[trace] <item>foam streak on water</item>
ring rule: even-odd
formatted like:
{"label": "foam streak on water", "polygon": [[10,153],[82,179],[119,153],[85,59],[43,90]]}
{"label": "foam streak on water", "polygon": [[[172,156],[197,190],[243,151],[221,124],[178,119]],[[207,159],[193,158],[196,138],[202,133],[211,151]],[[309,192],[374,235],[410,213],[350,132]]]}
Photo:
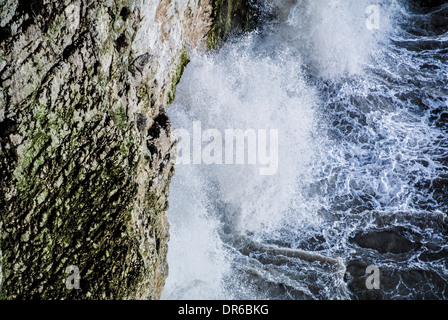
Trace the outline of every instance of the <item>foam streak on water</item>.
{"label": "foam streak on water", "polygon": [[[446,298],[448,283],[446,268],[447,236],[444,218],[447,209],[448,161],[447,125],[448,105],[448,37],[445,31],[423,24],[436,14],[434,10],[413,12],[405,1],[317,0],[313,1],[285,1],[275,6],[267,4],[277,16],[273,22],[266,22],[260,30],[225,45],[219,52],[212,54],[194,53],[178,87],[175,101],[168,111],[175,128],[187,129],[193,136],[193,121],[200,121],[203,129],[279,129],[279,171],[273,176],[260,176],[258,165],[177,165],[170,189],[170,208],[167,213],[171,226],[168,261],[170,272],[163,295],[167,299],[342,299],[374,296],[354,281],[367,264],[376,264],[389,279],[376,294],[383,298]],[[380,30],[368,30],[365,23],[365,9],[373,3],[381,9],[381,26]],[[393,236],[395,248],[366,239]],[[442,16],[448,11],[448,7],[441,6]]]}

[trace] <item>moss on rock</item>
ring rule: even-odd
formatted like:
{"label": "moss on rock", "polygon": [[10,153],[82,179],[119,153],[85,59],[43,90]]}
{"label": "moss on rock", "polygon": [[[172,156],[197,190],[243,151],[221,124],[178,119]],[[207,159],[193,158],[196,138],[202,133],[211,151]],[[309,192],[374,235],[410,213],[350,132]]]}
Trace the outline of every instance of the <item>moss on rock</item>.
{"label": "moss on rock", "polygon": [[212,25],[207,37],[207,45],[209,49],[216,49],[229,35],[240,33],[254,29],[257,23],[259,14],[259,10],[256,4],[256,1],[248,0],[212,0]]}
{"label": "moss on rock", "polygon": [[187,65],[190,61],[189,55],[186,47],[184,47],[184,49],[180,51],[179,57],[178,59],[177,66],[172,77],[170,89],[168,92],[167,97],[167,102],[168,106],[170,104],[174,101],[175,97],[176,88],[180,80]]}

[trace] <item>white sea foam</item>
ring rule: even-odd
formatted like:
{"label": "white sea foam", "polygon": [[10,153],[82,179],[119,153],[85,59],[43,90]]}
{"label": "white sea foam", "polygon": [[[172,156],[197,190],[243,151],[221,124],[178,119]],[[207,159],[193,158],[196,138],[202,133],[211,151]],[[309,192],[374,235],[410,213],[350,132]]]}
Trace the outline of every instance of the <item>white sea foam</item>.
{"label": "white sea foam", "polygon": [[[179,259],[174,250],[179,250],[195,257],[190,260],[183,260],[182,269],[176,271],[171,269],[166,291],[170,292],[170,282],[179,284],[182,278],[207,282],[208,274],[212,274],[210,281],[215,283],[221,269],[217,261],[199,262],[205,257],[215,256],[225,263],[223,251],[216,256],[216,246],[222,246],[221,241],[215,231],[217,219],[231,228],[233,233],[242,234],[247,232],[264,233],[273,228],[280,222],[294,196],[297,183],[306,172],[306,167],[311,161],[313,152],[311,134],[314,130],[313,107],[316,98],[313,89],[307,86],[302,79],[299,63],[295,60],[287,61],[284,57],[274,58],[259,56],[250,51],[252,37],[247,37],[245,43],[229,48],[227,53],[217,56],[192,55],[192,60],[183,77],[178,89],[176,102],[170,108],[169,113],[175,127],[189,129],[194,121],[201,121],[203,128],[215,128],[222,131],[226,129],[277,129],[279,134],[279,171],[273,176],[260,176],[258,166],[242,165],[178,165],[171,189],[171,199],[176,199],[168,214],[173,229],[169,255],[169,266],[177,265],[172,259]],[[219,201],[232,209],[219,212],[214,201]],[[185,229],[176,231],[177,226],[176,220],[182,223]],[[208,247],[205,243],[213,237],[215,243]],[[201,264],[201,273],[197,274],[196,264]],[[199,297],[207,297],[207,292],[201,291]],[[194,196],[185,196],[185,192],[191,192]],[[197,235],[207,233],[205,238]],[[211,262],[210,268],[204,267]],[[176,243],[182,247],[176,249]]]}
{"label": "white sea foam", "polygon": [[[168,260],[170,271],[163,297],[170,299],[229,298],[270,298],[269,293],[257,293],[247,284],[250,278],[260,278],[269,283],[279,283],[302,293],[305,298],[347,298],[346,285],[339,274],[317,271],[316,267],[291,259],[292,268],[267,262],[264,253],[240,254],[248,243],[267,242],[287,246],[278,253],[294,250],[316,250],[329,261],[350,254],[349,238],[358,227],[371,228],[369,221],[340,218],[373,211],[416,211],[420,202],[428,201],[431,195],[416,192],[415,184],[436,177],[441,167],[428,154],[440,133],[427,125],[426,120],[408,110],[408,102],[400,98],[400,88],[386,85],[366,69],[378,67],[385,73],[397,73],[387,62],[387,54],[397,54],[385,49],[397,6],[395,1],[367,1],[317,0],[313,1],[286,1],[276,5],[277,21],[261,35],[256,32],[226,45],[216,54],[193,53],[177,90],[175,102],[168,111],[174,127],[190,130],[194,121],[200,121],[204,129],[279,129],[279,167],[276,175],[260,177],[257,166],[241,165],[177,165],[171,186],[170,207],[167,213],[171,226]],[[380,7],[381,21],[379,30],[366,29],[366,8],[372,4]],[[305,280],[314,272],[319,274],[318,280]],[[321,288],[317,293],[312,286]]]}

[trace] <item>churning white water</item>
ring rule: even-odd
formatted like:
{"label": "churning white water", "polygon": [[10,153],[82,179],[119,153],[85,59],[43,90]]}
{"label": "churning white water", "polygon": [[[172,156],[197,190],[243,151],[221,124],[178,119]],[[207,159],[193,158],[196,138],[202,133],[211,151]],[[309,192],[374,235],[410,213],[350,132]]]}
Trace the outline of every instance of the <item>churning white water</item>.
{"label": "churning white water", "polygon": [[[168,217],[171,237],[168,256],[169,274],[163,294],[164,299],[349,299],[363,290],[349,284],[357,270],[355,260],[377,265],[400,279],[384,287],[384,297],[412,297],[413,291],[398,288],[407,279],[399,272],[410,266],[430,273],[428,290],[440,298],[447,282],[443,275],[447,264],[440,259],[425,263],[420,254],[430,252],[429,241],[436,253],[446,250],[446,242],[437,220],[446,207],[439,199],[433,182],[446,173],[441,160],[446,154],[446,132],[430,121],[434,109],[447,107],[446,66],[443,59],[446,53],[438,51],[432,56],[420,56],[402,44],[415,41],[401,24],[413,18],[401,1],[297,0],[263,4],[266,9],[275,12],[275,19],[266,23],[258,30],[228,43],[216,53],[191,52],[191,60],[178,87],[175,101],[168,110],[174,129],[187,130],[193,140],[195,123],[200,123],[202,132],[212,128],[224,135],[226,129],[253,130],[259,134],[273,129],[278,131],[278,168],[273,175],[259,175],[264,163],[248,164],[234,164],[177,164],[170,190]],[[392,234],[398,243],[415,245],[396,256],[396,248],[385,250],[352,238],[374,230]],[[366,11],[373,4],[380,14],[379,28],[369,28]],[[432,74],[418,67],[424,63],[434,66]],[[201,150],[213,141],[204,139]],[[442,35],[436,35],[446,42],[446,34]],[[418,222],[422,216],[428,224]],[[268,143],[271,152],[276,149]]]}

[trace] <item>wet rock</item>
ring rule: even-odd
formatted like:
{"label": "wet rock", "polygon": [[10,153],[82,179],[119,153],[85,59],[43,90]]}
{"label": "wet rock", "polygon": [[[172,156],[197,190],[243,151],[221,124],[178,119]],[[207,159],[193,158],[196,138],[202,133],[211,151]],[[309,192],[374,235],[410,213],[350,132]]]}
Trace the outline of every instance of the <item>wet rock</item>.
{"label": "wet rock", "polygon": [[371,231],[366,233],[360,233],[354,236],[352,240],[361,247],[373,249],[381,253],[388,253],[388,252],[397,254],[409,252],[415,248],[414,243],[402,235],[395,231]]}
{"label": "wet rock", "polygon": [[379,265],[379,289],[367,289],[366,282],[369,276],[366,272],[367,266],[373,263],[363,259],[358,259],[349,262],[346,269],[345,280],[349,289],[352,293],[354,299],[369,300],[373,299],[378,300],[401,299],[406,299],[411,296],[414,299],[445,299],[448,288],[447,276],[431,270],[425,270],[406,267],[405,265],[398,263],[395,268],[389,265],[385,267],[381,266],[381,260],[374,263]]}
{"label": "wet rock", "polygon": [[420,11],[427,12],[439,7],[445,4],[447,2],[444,0],[410,0],[409,2],[411,6],[412,9],[419,12]]}
{"label": "wet rock", "polygon": [[[372,263],[361,260],[355,260],[348,263],[344,277],[344,279],[347,283],[348,287],[353,294],[355,298],[362,299],[377,300],[381,300],[384,296],[384,292],[381,291],[381,283],[380,285],[380,289],[367,289],[366,282],[369,275],[366,273],[367,267]],[[380,272],[380,282],[382,279],[382,275]]]}
{"label": "wet rock", "polygon": [[208,33],[207,40],[209,48],[215,48],[219,47],[220,43],[224,40],[231,34],[235,34],[250,30],[256,26],[260,12],[255,1],[239,0],[212,0],[213,8],[212,16],[213,20],[210,32]]}
{"label": "wet rock", "polygon": [[435,249],[431,250],[425,250],[424,252],[420,253],[418,257],[420,261],[430,262],[435,261],[439,261],[443,262],[445,266],[448,266],[448,249],[444,248],[436,247]]}

